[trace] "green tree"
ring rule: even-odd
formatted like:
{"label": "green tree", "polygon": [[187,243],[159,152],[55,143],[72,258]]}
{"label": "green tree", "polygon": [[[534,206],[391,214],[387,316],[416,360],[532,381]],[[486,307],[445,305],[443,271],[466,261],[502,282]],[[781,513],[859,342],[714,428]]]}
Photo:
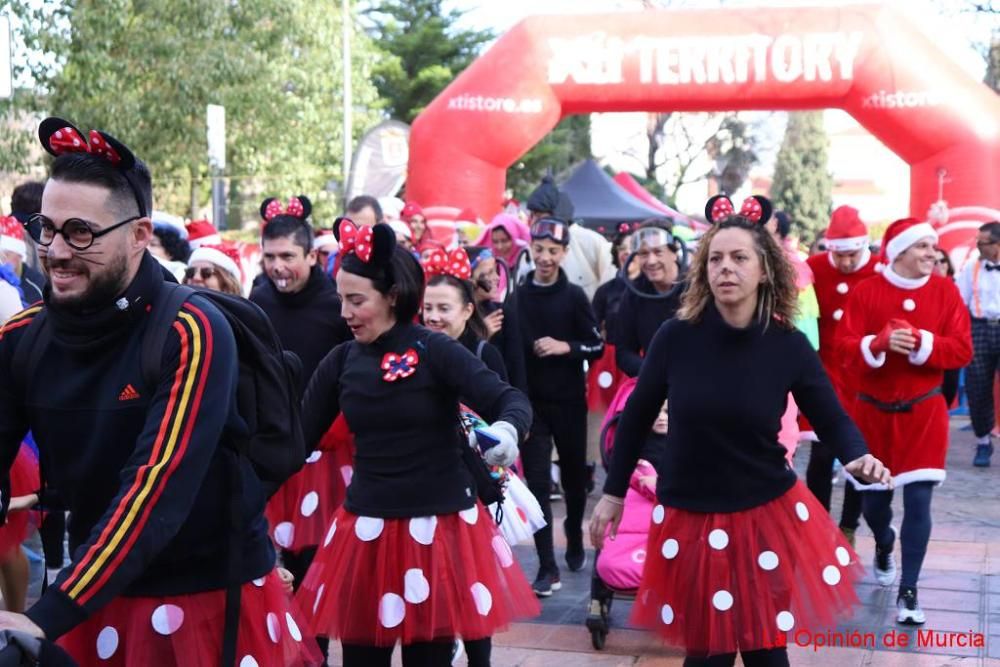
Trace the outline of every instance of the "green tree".
{"label": "green tree", "polygon": [[[81,0],[54,3],[14,0],[12,7],[21,19],[23,38],[30,51],[44,54],[31,64],[31,72],[41,92],[33,107],[70,118],[82,127],[101,127],[121,138],[149,163],[155,179],[158,206],[193,214],[208,198],[205,109],[210,102],[227,107],[227,176],[243,180],[241,207],[231,212],[230,222],[254,218],[255,200],[266,193],[282,197],[303,192],[314,197],[318,216],[330,217],[336,204],[331,197],[316,196],[329,181],[339,177],[342,154],[341,69],[341,15],[324,4],[302,0],[247,0],[239,3],[214,0],[109,0],[98,3]],[[374,53],[366,34],[357,29],[352,39],[353,100],[363,111],[355,125],[360,131],[377,118],[378,97],[369,80]],[[51,11],[49,4],[60,4],[59,11]]]}
{"label": "green tree", "polygon": [[379,93],[387,102],[386,108],[391,117],[410,122],[456,77],[475,60],[483,46],[495,37],[491,31],[458,28],[457,23],[464,12],[454,9],[445,11],[442,0],[384,0],[372,3],[362,12],[369,22],[369,34],[384,55],[372,66],[373,81]]}
{"label": "green tree", "polygon": [[547,173],[561,174],[580,162],[592,157],[590,143],[590,115],[573,115],[562,119],[552,131],[527,153],[507,170],[506,184],[516,198],[524,201]]}
{"label": "green tree", "polygon": [[824,128],[822,111],[790,112],[784,139],[777,157],[771,189],[771,197],[776,209],[785,210],[791,217],[795,226],[810,238],[821,232],[828,224],[831,206],[833,180],[828,168],[828,151],[829,141]]}

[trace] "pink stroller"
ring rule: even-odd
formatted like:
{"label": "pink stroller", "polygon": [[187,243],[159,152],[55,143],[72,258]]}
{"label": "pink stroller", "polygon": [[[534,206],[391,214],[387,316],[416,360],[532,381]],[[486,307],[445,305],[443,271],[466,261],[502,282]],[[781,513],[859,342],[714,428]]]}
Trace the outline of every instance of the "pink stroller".
{"label": "pink stroller", "polygon": [[[606,540],[603,549],[597,552],[591,583],[591,599],[586,625],[591,634],[593,647],[599,650],[603,649],[610,629],[610,612],[615,596],[633,596],[641,579],[646,553],[647,539],[653,510],[656,504],[656,473],[654,465],[664,444],[664,436],[652,435],[643,447],[642,458],[633,473],[625,499],[623,516],[615,540]],[[625,404],[635,385],[635,379],[629,379],[620,388],[606,414],[600,440],[603,466],[607,469],[609,465],[616,427]]]}

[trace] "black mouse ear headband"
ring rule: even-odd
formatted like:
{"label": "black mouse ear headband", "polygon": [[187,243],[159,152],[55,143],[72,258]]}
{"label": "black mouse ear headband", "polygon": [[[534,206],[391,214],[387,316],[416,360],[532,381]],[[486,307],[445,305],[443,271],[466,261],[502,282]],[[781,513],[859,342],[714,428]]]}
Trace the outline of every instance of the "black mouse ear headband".
{"label": "black mouse ear headband", "polygon": [[[773,210],[773,206],[767,198],[759,195],[755,195],[745,199],[742,204],[738,215],[754,223],[765,224],[770,220]],[[716,224],[729,217],[737,214],[731,200],[725,195],[715,195],[708,200],[705,207],[705,218],[711,223]]]}
{"label": "black mouse ear headband", "polygon": [[310,216],[312,208],[310,200],[304,194],[299,196],[290,198],[287,204],[283,208],[280,201],[276,198],[271,197],[264,200],[260,207],[260,213],[261,217],[265,222],[269,222],[274,218],[280,215],[285,215],[305,220]]}
{"label": "black mouse ear headband", "polygon": [[87,138],[70,122],[57,117],[49,117],[42,121],[38,130],[39,140],[46,151],[56,157],[70,153],[87,153],[106,160],[121,171],[132,189],[141,217],[148,217],[149,212],[135,182],[133,169],[137,161],[130,149],[111,135],[97,130],[91,130]]}
{"label": "black mouse ear headband", "polygon": [[351,219],[344,217],[340,217],[335,220],[333,227],[334,234],[340,246],[340,252],[343,256],[354,255],[362,263],[374,269],[382,268],[390,265],[396,246],[396,237],[395,232],[389,225],[381,223],[371,226],[357,226]]}

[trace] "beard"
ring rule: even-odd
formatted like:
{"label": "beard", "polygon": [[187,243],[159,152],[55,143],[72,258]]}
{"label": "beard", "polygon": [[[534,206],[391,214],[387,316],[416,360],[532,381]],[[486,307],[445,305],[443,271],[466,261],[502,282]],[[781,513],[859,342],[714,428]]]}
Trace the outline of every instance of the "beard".
{"label": "beard", "polygon": [[110,304],[127,289],[128,264],[126,255],[122,253],[111,257],[105,265],[99,267],[79,259],[53,261],[46,258],[41,261],[46,273],[61,269],[80,272],[88,278],[88,288],[80,294],[60,295],[51,289],[49,299],[56,306],[81,313],[92,312]]}

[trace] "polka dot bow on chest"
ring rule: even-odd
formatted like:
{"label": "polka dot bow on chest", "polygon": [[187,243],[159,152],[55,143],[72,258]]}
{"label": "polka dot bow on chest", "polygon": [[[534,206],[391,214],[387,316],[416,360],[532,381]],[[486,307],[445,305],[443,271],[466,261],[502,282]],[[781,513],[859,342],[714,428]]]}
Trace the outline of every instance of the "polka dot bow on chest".
{"label": "polka dot bow on chest", "polygon": [[384,355],[380,366],[383,371],[383,380],[387,382],[394,382],[398,380],[407,378],[415,373],[416,367],[419,362],[419,358],[417,352],[411,348],[400,354],[389,352]]}

